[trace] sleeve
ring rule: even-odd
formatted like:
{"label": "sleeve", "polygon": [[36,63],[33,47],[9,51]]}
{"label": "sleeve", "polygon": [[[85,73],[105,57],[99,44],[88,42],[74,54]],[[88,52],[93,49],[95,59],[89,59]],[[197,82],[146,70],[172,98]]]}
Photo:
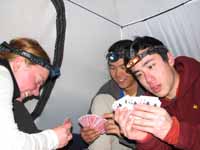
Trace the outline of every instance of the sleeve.
{"label": "sleeve", "polygon": [[[120,150],[127,150],[129,149],[125,146],[119,143],[119,138],[113,135],[109,135],[103,134],[105,135],[100,135],[100,137],[95,140],[89,147],[89,150],[109,150],[113,149]],[[112,111],[112,105],[115,100],[111,95],[107,94],[100,94],[96,96],[93,102],[91,109],[92,114],[103,115],[105,113],[111,113]]]}
{"label": "sleeve", "polygon": [[[192,104],[196,104],[197,108],[195,110],[193,107],[193,112],[195,112],[195,114],[188,114],[190,115],[190,119],[193,120],[193,124],[192,121],[179,121],[180,123],[180,132],[178,142],[175,146],[181,148],[187,149],[194,150],[200,149],[200,121],[199,117],[200,113],[200,107],[199,109],[200,103],[200,95],[199,91],[200,87],[200,78],[198,75],[198,78],[194,79],[195,82],[191,88],[190,86],[190,91],[188,91],[188,97],[191,99],[189,99]],[[198,70],[200,74],[200,69]],[[199,67],[200,68],[200,63],[199,65],[198,63]],[[188,112],[187,110],[184,111]],[[180,100],[182,100],[181,98]],[[197,123],[194,123],[195,122]]]}
{"label": "sleeve", "polygon": [[91,111],[93,114],[102,115],[105,113],[111,113],[112,111],[112,105],[115,100],[111,95],[107,94],[100,94],[96,96],[93,102],[93,105],[91,107]]}
{"label": "sleeve", "polygon": [[137,150],[172,150],[172,146],[171,146],[166,143],[161,141],[157,138],[156,137],[152,137],[151,139],[143,143],[138,143],[136,144]]}
{"label": "sleeve", "polygon": [[192,125],[186,122],[180,122],[180,130],[179,141],[175,146],[179,148],[194,150],[195,150],[200,148],[200,144],[199,140],[200,136],[200,125]]}
{"label": "sleeve", "polygon": [[90,107],[88,113],[91,114],[91,108],[93,104],[93,102],[96,97],[97,96],[102,94],[106,94],[110,95],[116,99],[120,96],[119,93],[120,93],[120,89],[116,82],[112,80],[110,80],[106,82],[98,91],[95,95],[90,104]]}
{"label": "sleeve", "polygon": [[[93,103],[91,107],[91,112],[92,114],[103,115],[104,113],[108,113],[112,112],[112,106],[111,108],[113,101],[114,103],[114,98],[111,96],[107,94],[100,94],[98,95],[94,98]],[[103,134],[105,135],[99,135],[101,136],[97,139],[91,144],[90,143],[89,150],[99,150],[97,149],[111,150],[111,135],[107,135]]]}
{"label": "sleeve", "polygon": [[136,149],[136,145],[135,141],[131,140],[128,139],[124,137],[120,137],[119,139],[119,143],[120,143],[127,146],[128,147],[133,148],[131,149]]}
{"label": "sleeve", "polygon": [[0,126],[0,133],[1,149],[14,150],[12,149],[19,150],[48,150],[57,148],[58,144],[58,139],[54,131],[52,130],[46,130],[37,134],[27,134],[20,131],[19,131],[15,122],[12,109],[13,107],[12,103],[13,91],[13,82],[11,76],[9,72],[6,68],[1,66],[0,69],[0,96],[1,94],[0,103],[0,117],[1,121]]}
{"label": "sleeve", "polygon": [[[199,99],[200,95],[199,93],[200,85],[200,80],[199,73],[197,77],[196,75],[196,78],[192,79],[193,83],[191,87],[190,85],[189,88],[184,94],[185,95],[176,100],[184,102],[181,104],[184,105],[188,106],[188,108],[187,110],[182,107],[179,107],[183,109],[181,110],[179,110],[179,114],[183,114],[181,116],[177,116],[177,118],[179,122],[180,128],[177,141],[174,145],[177,149],[184,149],[195,150],[200,149],[200,141],[199,143],[200,135],[200,118],[198,117],[200,114],[200,108],[199,110],[200,103]],[[167,142],[172,142],[171,144],[173,144],[173,142],[174,141],[169,141]],[[200,68],[200,63],[199,65],[198,68]],[[200,74],[200,69],[198,70]],[[184,115],[184,120],[182,119]],[[186,104],[191,104],[191,106],[189,105]],[[194,70],[197,71],[197,70],[198,69]],[[172,135],[174,138],[173,134]]]}

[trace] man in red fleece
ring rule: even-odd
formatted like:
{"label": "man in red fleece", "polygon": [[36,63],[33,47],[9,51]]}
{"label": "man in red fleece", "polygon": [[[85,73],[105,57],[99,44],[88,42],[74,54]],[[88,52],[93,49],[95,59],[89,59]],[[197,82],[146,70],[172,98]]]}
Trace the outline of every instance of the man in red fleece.
{"label": "man in red fleece", "polygon": [[122,132],[126,137],[137,141],[137,150],[200,150],[200,77],[200,63],[194,59],[184,56],[180,56],[175,59],[172,54],[162,42],[152,37],[145,36],[143,37],[136,37],[132,44],[132,48],[130,50],[127,66],[143,86],[152,94],[159,97],[162,103],[161,107],[154,107],[152,106],[139,104],[134,106],[133,110],[119,109],[115,112],[115,119],[121,127]]}

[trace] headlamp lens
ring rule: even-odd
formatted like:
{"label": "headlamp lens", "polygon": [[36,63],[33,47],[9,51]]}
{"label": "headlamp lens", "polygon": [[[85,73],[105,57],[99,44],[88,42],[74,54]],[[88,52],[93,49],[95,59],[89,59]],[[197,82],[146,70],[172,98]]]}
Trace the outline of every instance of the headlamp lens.
{"label": "headlamp lens", "polygon": [[118,53],[113,52],[109,52],[106,56],[106,58],[108,61],[109,62],[116,62],[119,58],[119,57]]}
{"label": "headlamp lens", "polygon": [[128,69],[132,67],[136,64],[141,60],[140,56],[136,56],[130,60],[126,66]]}

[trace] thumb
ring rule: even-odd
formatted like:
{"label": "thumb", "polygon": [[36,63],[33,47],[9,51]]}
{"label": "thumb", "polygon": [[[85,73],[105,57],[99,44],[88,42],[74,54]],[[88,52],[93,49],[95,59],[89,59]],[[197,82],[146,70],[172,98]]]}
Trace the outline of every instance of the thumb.
{"label": "thumb", "polygon": [[72,124],[71,119],[67,118],[69,119],[65,119],[63,125],[65,128],[71,128],[72,126]]}

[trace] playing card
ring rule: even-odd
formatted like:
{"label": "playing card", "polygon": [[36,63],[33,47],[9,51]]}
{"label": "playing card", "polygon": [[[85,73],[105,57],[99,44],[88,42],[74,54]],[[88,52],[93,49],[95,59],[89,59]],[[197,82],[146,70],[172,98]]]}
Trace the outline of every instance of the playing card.
{"label": "playing card", "polygon": [[83,116],[82,116],[78,119],[80,124],[81,124],[81,126],[85,127],[89,127],[89,123],[88,118],[89,115],[85,115]]}
{"label": "playing card", "polygon": [[101,134],[104,134],[105,132],[105,126],[104,125],[107,120],[103,118],[97,118],[96,122],[94,123],[94,127],[99,131],[100,131]]}
{"label": "playing card", "polygon": [[115,101],[112,105],[112,109],[115,111],[117,108],[121,107],[121,104],[117,101]]}
{"label": "playing card", "polygon": [[81,126],[86,127],[96,128],[99,132],[100,131],[101,134],[104,134],[105,133],[105,129],[104,124],[107,120],[100,116],[93,114],[88,114],[83,116],[82,115],[79,119],[79,122]]}
{"label": "playing card", "polygon": [[142,104],[158,107],[160,107],[161,103],[158,97],[152,96],[127,96],[129,95],[125,96],[118,100],[113,103],[112,107],[114,111],[118,108],[124,108],[133,109],[134,107],[134,105],[138,104]]}
{"label": "playing card", "polygon": [[127,107],[128,101],[130,97],[131,96],[127,95],[115,101],[112,106],[113,110],[116,110],[118,108],[122,108]]}
{"label": "playing card", "polygon": [[141,98],[136,96],[130,96],[130,97],[127,101],[127,106],[125,106],[129,109],[133,109],[133,106],[137,104],[141,104]]}
{"label": "playing card", "polygon": [[97,115],[93,114],[89,115],[88,116],[88,122],[90,127],[93,128],[93,126],[98,117]]}
{"label": "playing card", "polygon": [[161,103],[158,97],[152,96],[140,96],[141,100],[141,103],[144,104],[157,107],[160,107]]}

